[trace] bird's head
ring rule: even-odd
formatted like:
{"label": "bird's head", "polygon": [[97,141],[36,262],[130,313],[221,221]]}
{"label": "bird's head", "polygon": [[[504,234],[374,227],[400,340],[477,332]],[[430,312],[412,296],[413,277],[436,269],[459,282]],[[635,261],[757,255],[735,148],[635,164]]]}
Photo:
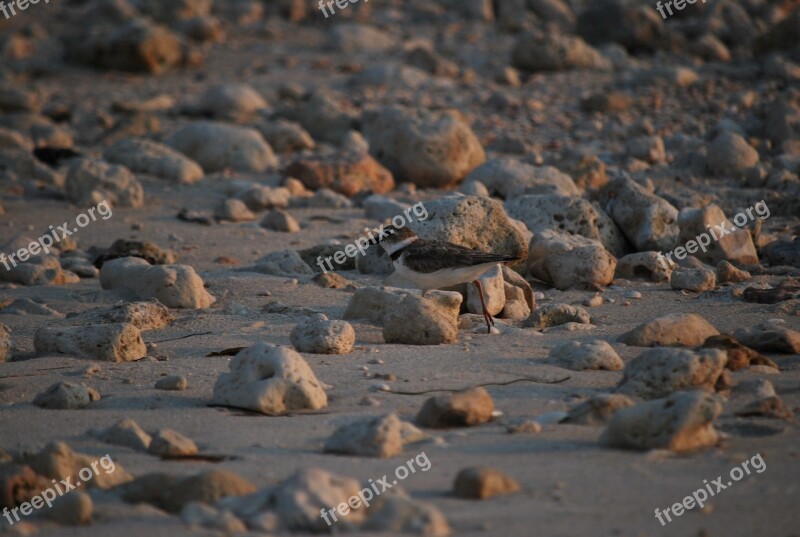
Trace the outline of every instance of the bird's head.
{"label": "bird's head", "polygon": [[418,239],[417,235],[407,227],[403,227],[399,228],[392,225],[384,228],[383,235],[378,241],[387,253],[391,254],[398,250],[407,246]]}

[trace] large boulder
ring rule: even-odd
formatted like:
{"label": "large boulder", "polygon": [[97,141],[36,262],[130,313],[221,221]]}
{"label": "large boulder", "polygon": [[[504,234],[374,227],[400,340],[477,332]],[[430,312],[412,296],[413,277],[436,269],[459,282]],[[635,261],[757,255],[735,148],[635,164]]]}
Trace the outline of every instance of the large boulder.
{"label": "large boulder", "polygon": [[327,406],[327,395],[321,384],[303,357],[292,349],[264,343],[260,343],[240,351],[230,362],[230,371],[219,376],[214,386],[213,403],[252,410],[269,415],[278,415],[301,410],[317,410]]}
{"label": "large boulder", "polygon": [[277,167],[278,161],[269,145],[257,130],[223,123],[207,121],[198,121],[190,124],[180,129],[167,138],[166,144],[196,161],[207,172],[218,172],[230,168],[236,171],[262,173]]}
{"label": "large boulder", "polygon": [[699,389],[713,393],[726,365],[727,355],[725,351],[717,349],[705,349],[694,351],[686,349],[664,348],[654,348],[646,351],[626,365],[623,378],[617,390],[621,393],[648,399],[663,397],[680,390]]}
{"label": "large boulder", "polygon": [[410,110],[397,107],[387,107],[364,117],[364,133],[369,143],[371,154],[391,171],[398,182],[409,182],[425,187],[448,187],[458,183],[477,166],[485,161],[484,149],[463,116],[455,111],[431,112]]}

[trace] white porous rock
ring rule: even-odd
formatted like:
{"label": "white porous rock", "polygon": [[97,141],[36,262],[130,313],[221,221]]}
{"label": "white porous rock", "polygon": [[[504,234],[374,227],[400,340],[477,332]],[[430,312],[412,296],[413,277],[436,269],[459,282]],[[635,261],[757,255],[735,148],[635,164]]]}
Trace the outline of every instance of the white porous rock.
{"label": "white porous rock", "polygon": [[327,396],[321,384],[303,357],[292,349],[265,343],[260,343],[240,351],[230,362],[230,372],[222,373],[217,380],[214,387],[213,402],[217,404],[248,409],[271,415],[277,415],[300,410],[317,410],[327,406]]}
{"label": "white porous rock", "polygon": [[66,354],[84,358],[115,362],[134,361],[142,358],[147,355],[147,350],[139,330],[134,325],[126,323],[74,326],[45,326],[38,329],[34,337],[34,346],[37,354],[52,353]]}
{"label": "white porous rock", "polygon": [[100,282],[103,289],[112,289],[125,288],[133,290],[141,299],[156,298],[167,307],[192,309],[209,308],[216,299],[205,290],[203,281],[196,273],[192,267],[187,265],[151,265],[143,259],[132,257],[110,260],[103,264],[100,274]]}
{"label": "white porous rock", "polygon": [[[497,315],[502,311],[506,303],[506,297],[502,266],[498,265],[490,269],[478,278],[482,287],[484,300],[489,313],[493,316]],[[476,286],[471,283],[467,283],[467,311],[471,313],[482,314],[482,304]]]}
{"label": "white porous rock", "polygon": [[402,423],[395,413],[387,415],[363,420],[340,427],[329,437],[324,446],[324,452],[331,453],[382,458],[391,458],[401,453],[403,449]]}
{"label": "white porous rock", "polygon": [[290,336],[292,344],[299,352],[322,354],[346,354],[351,351],[355,340],[355,332],[348,322],[340,320],[329,320],[325,315],[317,314],[298,323],[292,331]]}
{"label": "white porous rock", "polygon": [[386,343],[395,343],[417,345],[434,345],[452,343],[456,340],[458,332],[458,316],[463,298],[460,293],[439,291],[434,298],[424,298],[417,294],[407,293],[400,293],[398,299],[392,301],[391,307],[387,309],[383,317],[383,336]]}

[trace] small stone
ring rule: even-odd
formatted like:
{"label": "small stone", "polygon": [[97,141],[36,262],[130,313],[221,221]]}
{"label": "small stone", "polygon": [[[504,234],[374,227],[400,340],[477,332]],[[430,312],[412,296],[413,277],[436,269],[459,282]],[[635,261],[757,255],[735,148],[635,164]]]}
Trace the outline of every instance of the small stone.
{"label": "small stone", "polygon": [[155,384],[155,389],[171,391],[183,391],[187,389],[188,385],[188,381],[184,376],[171,375],[158,380]]}
{"label": "small stone", "polygon": [[776,395],[774,395],[750,402],[740,409],[735,412],[735,416],[746,417],[751,417],[756,416],[780,419],[791,419],[795,416],[790,408],[786,406],[782,399]]}
{"label": "small stone", "polygon": [[150,445],[152,440],[151,436],[147,433],[132,419],[123,419],[106,429],[90,431],[90,434],[109,444],[127,447],[139,451],[147,451]]}
{"label": "small stone", "polygon": [[47,409],[66,409],[71,410],[84,408],[89,405],[92,400],[89,390],[84,384],[61,381],[52,385],[44,391],[37,395],[34,401],[34,405]]}
{"label": "small stone", "polygon": [[494,410],[494,403],[488,392],[483,388],[474,388],[449,395],[443,395],[430,398],[423,405],[417,416],[418,423],[424,427],[439,428],[459,427],[480,425],[489,421]]}
{"label": "small stone", "polygon": [[561,423],[568,423],[591,426],[604,425],[610,422],[616,412],[622,409],[634,406],[635,404],[632,398],[622,394],[596,394],[589,399],[571,408],[567,416]]}
{"label": "small stone", "polygon": [[723,260],[718,265],[716,269],[717,279],[720,284],[725,283],[738,283],[750,280],[752,277],[749,272],[739,269],[727,261]]}
{"label": "small stone", "polygon": [[712,291],[716,286],[716,275],[714,271],[704,268],[691,268],[679,267],[671,273],[670,280],[670,287],[695,292]]}
{"label": "small stone", "polygon": [[524,323],[523,326],[541,329],[560,325],[572,322],[583,324],[590,324],[591,320],[590,316],[586,310],[580,307],[564,304],[543,304],[538,307]]}
{"label": "small stone", "polygon": [[403,443],[401,431],[401,421],[394,413],[387,416],[374,418],[364,421],[360,421],[338,428],[327,440],[324,447],[325,452],[369,457],[390,458],[400,454],[403,449]]}
{"label": "small stone", "polygon": [[300,352],[323,354],[346,354],[351,351],[355,340],[355,333],[352,327],[348,322],[340,320],[330,320],[321,313],[316,316],[309,318],[297,324],[291,333],[290,338],[293,346]]}
{"label": "small stone", "polygon": [[361,529],[367,532],[381,533],[398,535],[403,534],[415,534],[430,537],[447,537],[452,535],[452,531],[444,515],[435,507],[426,502],[417,501],[399,493],[380,496],[370,508],[369,517]]}
{"label": "small stone", "polygon": [[148,452],[154,455],[165,457],[176,457],[196,455],[199,451],[194,442],[189,438],[182,435],[171,429],[161,429],[155,433],[148,448]]}
{"label": "small stone", "polygon": [[472,467],[461,470],[454,481],[454,494],[458,497],[470,499],[488,499],[496,496],[514,494],[520,490],[520,486],[512,477],[497,469],[488,467]]}
{"label": "small stone", "polygon": [[586,342],[571,341],[554,348],[550,351],[547,362],[568,369],[577,371],[586,370],[602,370],[615,371],[620,370],[624,367],[624,363],[610,344],[602,340],[594,340]]}
{"label": "small stone", "polygon": [[763,352],[774,352],[788,354],[800,354],[800,332],[772,323],[763,323],[756,326],[741,328],[735,331],[734,337],[747,346]]}
{"label": "small stone", "polygon": [[273,209],[265,215],[260,224],[263,228],[275,231],[294,233],[299,232],[301,228],[298,222],[288,213],[279,209]]}
{"label": "small stone", "polygon": [[214,217],[219,221],[240,222],[253,221],[256,217],[254,213],[247,207],[246,203],[238,199],[230,198],[222,201],[214,210]]}
{"label": "small stone", "polygon": [[336,289],[342,289],[352,285],[352,282],[346,278],[334,272],[327,272],[318,274],[312,278],[312,281],[323,288]]}
{"label": "small stone", "polygon": [[509,434],[539,434],[542,430],[542,425],[537,421],[529,419],[524,419],[519,421],[510,423],[507,425],[506,430]]}
{"label": "small stone", "polygon": [[583,305],[587,307],[599,307],[603,305],[605,301],[602,295],[597,294],[592,297],[583,301]]}
{"label": "small stone", "polygon": [[145,344],[138,329],[131,324],[123,323],[111,323],[113,324],[77,326],[71,327],[45,326],[36,331],[34,338],[34,346],[38,354],[51,353],[69,354],[78,356],[82,358],[116,362],[133,361],[143,358],[147,353]]}

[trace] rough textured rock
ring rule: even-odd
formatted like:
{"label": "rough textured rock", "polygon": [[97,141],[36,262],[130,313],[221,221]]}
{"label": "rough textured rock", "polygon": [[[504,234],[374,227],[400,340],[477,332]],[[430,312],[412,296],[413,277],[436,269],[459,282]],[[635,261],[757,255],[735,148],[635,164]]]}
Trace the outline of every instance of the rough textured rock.
{"label": "rough textured rock", "polygon": [[426,502],[416,501],[401,493],[391,493],[393,494],[380,496],[370,510],[370,516],[361,529],[372,532],[383,532],[397,534],[416,534],[428,537],[447,537],[452,534],[452,530],[443,514],[435,507]]}
{"label": "rough textured rock", "polygon": [[[382,324],[388,311],[406,295],[410,292],[403,289],[388,287],[363,287],[355,290],[342,317],[347,320],[364,319],[377,324]],[[444,291],[432,291],[426,294],[426,300],[435,302],[438,308],[449,308],[454,299],[453,293]]]}
{"label": "rough textured rock", "polygon": [[79,383],[61,381],[52,385],[42,392],[37,395],[33,402],[36,406],[46,409],[63,409],[72,410],[84,408],[94,400],[93,396],[96,392]]}
{"label": "rough textured rock", "polygon": [[613,371],[620,370],[624,367],[624,363],[610,344],[602,340],[594,340],[585,342],[571,341],[554,348],[550,351],[547,362],[564,368],[578,371],[583,370],[604,370]]}
{"label": "rough textured rock", "polygon": [[701,389],[713,393],[727,363],[727,354],[719,349],[705,349],[697,351],[671,348],[654,348],[644,352],[625,366],[624,376],[618,388],[618,392],[648,399],[664,397],[675,391],[693,389]]}
{"label": "rough textured rock", "polygon": [[590,315],[584,308],[567,304],[542,304],[535,309],[529,318],[525,321],[524,326],[542,329],[562,325],[568,323],[590,324],[591,320]]}
{"label": "rough textured rock", "polygon": [[194,161],[167,146],[150,140],[133,138],[126,138],[118,141],[106,150],[104,154],[105,159],[110,163],[122,165],[136,173],[145,174],[165,179],[182,184],[191,184],[203,178],[203,169]]}
{"label": "rough textured rock", "polygon": [[350,324],[345,321],[337,320],[330,320],[324,315],[320,314],[314,317],[305,319],[296,325],[292,330],[290,337],[292,344],[299,352],[323,354],[346,354],[350,352],[355,341],[355,332]]}
{"label": "rough textured rock", "polygon": [[367,218],[380,221],[391,220],[394,216],[402,215],[404,210],[409,209],[410,205],[396,201],[381,195],[369,195],[363,202],[364,211]]}
{"label": "rough textured rock", "polygon": [[300,410],[317,410],[327,405],[327,395],[311,369],[301,355],[291,349],[264,343],[260,343],[240,351],[230,362],[230,372],[221,374],[214,387],[213,403],[217,404],[248,409],[271,415],[277,415]]}
{"label": "rough textured rock", "polygon": [[590,4],[579,15],[577,19],[577,33],[589,42],[594,44],[609,43],[618,43],[632,52],[645,51],[650,51],[660,48],[665,44],[666,29],[661,17],[656,10],[635,0],[599,0]]}
{"label": "rough textured rock", "polygon": [[678,267],[670,274],[670,286],[674,289],[679,289],[697,292],[710,291],[716,288],[716,273],[712,270],[702,267],[692,268],[694,267]]}
{"label": "rough textured rock", "polygon": [[6,362],[11,355],[12,344],[11,335],[11,331],[8,327],[1,323],[0,324],[0,363]]}
{"label": "rough textured rock", "polygon": [[719,335],[719,331],[700,315],[694,314],[675,313],[665,315],[643,323],[632,330],[620,336],[619,341],[628,345],[641,347],[670,346],[696,347],[702,345],[709,337]]}
{"label": "rough textured rock", "polygon": [[615,277],[632,280],[643,279],[655,282],[668,282],[674,266],[670,265],[663,257],[659,257],[659,252],[640,252],[627,255],[618,260]]}
{"label": "rough textured rock", "polygon": [[389,415],[356,422],[339,428],[325,441],[324,452],[369,457],[390,458],[402,453],[403,448],[402,423],[395,413]]}
{"label": "rough textured rock", "polygon": [[483,251],[490,245],[493,253],[519,257],[523,259],[527,256],[528,242],[526,235],[515,222],[507,216],[501,203],[495,200],[474,196],[449,195],[432,201],[423,202],[429,217],[424,220],[411,223],[409,227],[423,239],[440,240]]}
{"label": "rough textured rock", "polygon": [[611,70],[612,62],[579,37],[554,33],[530,33],[519,38],[512,51],[511,62],[514,67],[522,70],[534,72],[559,71],[578,69]]}
{"label": "rough textured rock", "polygon": [[151,454],[163,457],[172,457],[189,456],[197,454],[199,450],[193,441],[189,438],[171,429],[161,429],[154,434],[150,443],[147,449]]}
{"label": "rough textured rock", "polygon": [[190,124],[178,130],[166,139],[166,144],[197,162],[207,172],[218,172],[228,168],[242,172],[262,173],[277,167],[278,161],[269,145],[257,130],[217,122],[199,121]]}
{"label": "rough textured rock", "polygon": [[133,478],[121,465],[107,456],[100,458],[100,471],[94,472],[92,477],[85,481],[79,478],[79,471],[98,461],[97,456],[73,452],[65,442],[54,442],[47,445],[40,451],[36,453],[24,453],[18,461],[31,467],[37,474],[42,475],[50,479],[65,479],[70,476],[72,484],[82,480],[86,487],[105,489],[109,489],[129,481]]}
{"label": "rough textured rock", "polygon": [[106,443],[114,445],[126,447],[139,451],[147,451],[153,438],[139,426],[134,420],[126,418],[105,429],[95,430],[90,431],[91,435]]}
{"label": "rough textured rock", "polygon": [[[700,208],[687,208],[680,211],[678,221],[680,228],[680,242],[685,245],[686,252],[706,262],[716,264],[724,260],[746,265],[757,264],[759,260],[750,233],[747,229],[738,229],[727,218],[722,210],[717,205],[710,205]],[[719,240],[714,240],[709,236],[712,231]],[[703,239],[697,240],[701,235],[705,235]],[[704,245],[707,240],[710,244]]]}
{"label": "rough textured rock", "polygon": [[316,140],[336,145],[358,124],[358,117],[356,113],[333,96],[325,92],[317,92],[309,96],[295,107],[279,110],[277,116],[300,123]]}
{"label": "rough textured rock", "polygon": [[470,467],[461,470],[456,477],[453,487],[455,496],[470,499],[488,499],[496,496],[514,494],[520,490],[519,484],[509,475],[495,468],[487,467]]}
{"label": "rough textured rock", "polygon": [[268,106],[263,97],[253,88],[247,84],[231,83],[226,83],[211,87],[202,95],[197,105],[196,113],[219,120],[244,121],[251,118]]}
{"label": "rough textured rock", "polygon": [[778,369],[777,364],[768,358],[763,356],[754,350],[744,345],[729,335],[716,335],[708,338],[703,344],[703,348],[715,348],[724,350],[727,354],[728,359],[725,368],[734,371],[747,368],[753,365],[761,365],[773,368]]}
{"label": "rough textured rock", "polygon": [[193,268],[187,265],[151,265],[142,258],[129,257],[117,259],[104,263],[100,275],[100,282],[103,289],[127,288],[132,290],[142,299],[155,298],[169,308],[207,308],[216,301],[205,289],[202,279],[195,273]]}
{"label": "rough textured rock", "polygon": [[640,251],[652,250],[669,251],[678,240],[679,228],[677,224],[678,210],[665,200],[648,191],[643,187],[628,178],[618,178],[611,181],[601,191],[601,205],[617,224],[630,242]]}
{"label": "rough textured rock", "polygon": [[170,391],[185,391],[188,386],[188,381],[185,377],[177,375],[171,375],[158,380],[154,385],[155,389]]}
{"label": "rough textured rock", "polygon": [[479,387],[451,394],[431,397],[424,403],[417,416],[417,422],[424,427],[437,428],[443,428],[473,426],[485,423],[491,419],[494,408],[493,400],[485,389]]}
{"label": "rough textured rock", "polygon": [[223,470],[213,470],[181,479],[160,491],[160,506],[172,513],[178,513],[185,506],[191,502],[199,502],[211,504],[223,498],[234,496],[242,496],[256,492],[255,487],[247,480],[231,472]]}
{"label": "rough textured rock", "polygon": [[595,203],[576,197],[551,194],[549,195],[532,195],[516,196],[506,201],[505,206],[509,216],[522,221],[534,235],[549,229],[600,241],[607,250],[616,256],[621,256],[626,252],[627,248],[624,236],[612,219]]}
{"label": "rough textured rock", "polygon": [[394,174],[397,181],[413,183],[425,187],[445,187],[457,184],[471,171],[485,160],[484,149],[463,117],[456,111],[434,112],[411,111],[397,107],[386,107],[364,119],[364,133],[369,143],[371,154]]}
{"label": "rough textured rock", "polygon": [[385,343],[394,343],[416,345],[435,345],[452,343],[456,340],[458,333],[458,316],[463,298],[460,293],[448,292],[441,292],[437,299],[433,300],[409,293],[399,294],[399,300],[393,302],[390,308],[383,315],[383,335]]}
{"label": "rough textured rock", "polygon": [[79,324],[122,323],[131,324],[142,332],[163,328],[170,325],[174,319],[168,308],[157,300],[153,299],[148,301],[124,303],[105,308],[97,308],[68,318],[65,322]]}
{"label": "rough textured rock", "polygon": [[180,39],[171,31],[144,18],[136,18],[120,26],[96,25],[90,28],[91,32],[75,32],[65,39],[65,56],[68,61],[88,65],[102,69],[138,72],[148,72],[158,74],[183,63],[185,59]]}
{"label": "rough textured rock", "polygon": [[218,220],[222,221],[237,222],[253,221],[256,217],[254,213],[248,208],[246,202],[233,198],[229,198],[221,201],[214,211],[214,217]]}
{"label": "rough textured rock", "polygon": [[371,191],[378,194],[390,192],[396,186],[392,173],[381,165],[378,161],[369,155],[352,151],[343,151],[332,155],[306,155],[289,165],[286,170],[287,176],[299,179],[305,187],[311,190],[317,190],[321,188],[329,188],[350,198],[361,191]]}
{"label": "rough textured rock", "polygon": [[718,284],[731,283],[740,283],[752,279],[752,275],[747,271],[739,269],[727,261],[724,260],[719,262],[716,268],[716,276]]}
{"label": "rough textured rock", "polygon": [[85,526],[89,524],[94,510],[94,504],[90,495],[76,490],[73,494],[66,494],[57,498],[52,504],[52,507],[45,510],[42,514],[45,518],[58,524],[69,526]]}
{"label": "rough textured rock", "polygon": [[621,394],[611,394],[602,393],[594,395],[585,401],[580,403],[569,410],[568,415],[561,423],[567,423],[591,426],[605,425],[610,422],[617,411],[634,406],[635,402],[628,396]]}
{"label": "rough textured rock", "polygon": [[243,269],[267,274],[293,276],[302,275],[314,275],[313,269],[305,263],[299,254],[294,250],[282,250],[270,253],[258,259],[255,266],[250,269]]}
{"label": "rough textured rock", "polygon": [[35,334],[34,343],[37,354],[56,353],[73,355],[77,357],[115,362],[133,361],[143,358],[147,353],[146,347],[138,329],[131,324],[121,323],[74,326],[45,326],[38,329]]}
{"label": "rough textured rock", "polygon": [[527,266],[533,276],[544,281],[553,283],[557,288],[562,290],[584,284],[591,284],[601,286],[610,284],[613,280],[616,267],[616,258],[604,248],[600,242],[574,235],[569,235],[548,230],[535,235],[530,244]]}
{"label": "rough textured rock", "polygon": [[261,227],[274,231],[292,233],[299,232],[301,228],[300,225],[294,217],[287,212],[280,209],[273,209],[266,214],[260,223]]}
{"label": "rough textured rock", "polygon": [[684,452],[712,446],[719,440],[719,433],[714,429],[713,422],[722,412],[722,405],[715,396],[699,391],[673,393],[665,398],[641,403],[633,407],[619,410],[614,416],[599,441],[607,446],[641,450],[654,449],[667,449],[677,452]]}
{"label": "rough textured rock", "polygon": [[69,169],[65,184],[65,194],[68,200],[80,206],[85,207],[95,206],[104,201],[113,206],[140,208],[144,205],[144,191],[141,185],[130,171],[125,167],[87,159],[76,160]]}
{"label": "rough textured rock", "polygon": [[265,121],[257,123],[252,126],[257,129],[275,151],[281,153],[286,153],[308,149],[315,149],[316,143],[309,133],[298,123],[291,121],[278,119],[274,121]]}
{"label": "rough textured rock", "polygon": [[789,354],[800,354],[800,332],[791,329],[781,325],[773,323],[764,323],[756,326],[739,328],[734,334],[734,337],[747,346],[762,352],[773,352]]}
{"label": "rough textured rock", "polygon": [[491,194],[508,200],[525,194],[536,195],[545,195],[552,194],[562,196],[580,196],[580,191],[570,176],[551,166],[534,166],[517,159],[509,158],[497,158],[488,161],[474,169],[465,179],[464,185],[477,182],[485,186]]}

